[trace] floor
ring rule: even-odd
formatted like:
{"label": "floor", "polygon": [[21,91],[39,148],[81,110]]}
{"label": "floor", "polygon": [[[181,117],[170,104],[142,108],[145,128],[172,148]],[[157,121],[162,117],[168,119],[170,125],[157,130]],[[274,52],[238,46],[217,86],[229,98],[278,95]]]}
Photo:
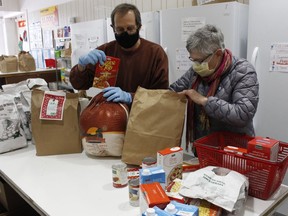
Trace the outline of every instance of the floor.
{"label": "floor", "polygon": [[275,212],[272,216],[287,216],[288,214],[285,215],[280,213]]}

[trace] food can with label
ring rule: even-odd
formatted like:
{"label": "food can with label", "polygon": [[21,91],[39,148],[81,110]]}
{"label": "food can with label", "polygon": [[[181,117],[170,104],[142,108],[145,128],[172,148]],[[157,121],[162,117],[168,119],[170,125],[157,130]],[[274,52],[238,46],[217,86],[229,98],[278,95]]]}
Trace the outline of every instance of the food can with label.
{"label": "food can with label", "polygon": [[157,159],[153,157],[145,157],[142,161],[142,166],[143,170],[145,168],[153,167],[157,166]]}
{"label": "food can with label", "polygon": [[138,207],[139,205],[139,178],[133,178],[135,179],[130,179],[128,183],[129,187],[129,202],[131,206]]}
{"label": "food can with label", "polygon": [[117,163],[112,165],[112,173],[113,185],[114,187],[119,188],[127,186],[128,182],[127,171],[127,165],[124,163]]}

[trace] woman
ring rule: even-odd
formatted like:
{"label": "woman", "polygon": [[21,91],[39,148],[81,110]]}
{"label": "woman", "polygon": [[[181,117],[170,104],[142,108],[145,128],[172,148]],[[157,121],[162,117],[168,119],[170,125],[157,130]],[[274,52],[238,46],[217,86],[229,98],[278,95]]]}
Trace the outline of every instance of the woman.
{"label": "woman", "polygon": [[189,143],[214,131],[228,131],[238,133],[243,133],[254,137],[253,118],[256,112],[259,98],[259,86],[256,72],[253,66],[247,60],[237,58],[227,49],[225,49],[223,32],[215,26],[211,25],[205,25],[190,36],[187,41],[186,47],[190,55],[190,59],[193,63],[192,67],[181,77],[169,87],[172,90],[184,94],[188,97],[187,121],[187,135],[186,133],[187,148]]}

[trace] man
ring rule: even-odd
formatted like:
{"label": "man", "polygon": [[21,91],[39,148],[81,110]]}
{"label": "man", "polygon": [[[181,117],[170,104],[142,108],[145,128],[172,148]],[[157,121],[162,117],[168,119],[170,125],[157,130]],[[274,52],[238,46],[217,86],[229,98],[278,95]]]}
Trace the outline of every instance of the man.
{"label": "man", "polygon": [[250,136],[254,136],[253,118],[256,112],[259,98],[259,85],[256,72],[253,66],[245,59],[240,59],[236,57],[227,49],[225,49],[223,32],[215,26],[211,25],[206,25],[199,29],[189,37],[186,43],[186,47],[190,55],[190,59],[193,63],[192,67],[181,77],[175,82],[171,84],[169,88],[181,94],[185,94],[188,98],[187,121],[187,143],[207,135],[212,132],[217,131],[227,131],[246,134]]}
{"label": "man", "polygon": [[132,95],[136,91],[138,86],[149,89],[167,89],[169,84],[168,77],[168,59],[166,54],[161,46],[139,37],[139,33],[141,26],[141,18],[139,10],[134,5],[124,3],[117,6],[111,13],[111,26],[114,32],[116,40],[102,45],[91,51],[86,55],[80,57],[78,64],[71,69],[70,76],[70,82],[75,89],[82,90],[86,90],[92,86],[95,72],[95,65],[98,61],[102,66],[106,59],[106,55],[120,58],[120,64],[116,83],[116,87],[110,87],[103,89],[104,95],[107,99],[107,101],[120,102],[130,105],[132,101]]}

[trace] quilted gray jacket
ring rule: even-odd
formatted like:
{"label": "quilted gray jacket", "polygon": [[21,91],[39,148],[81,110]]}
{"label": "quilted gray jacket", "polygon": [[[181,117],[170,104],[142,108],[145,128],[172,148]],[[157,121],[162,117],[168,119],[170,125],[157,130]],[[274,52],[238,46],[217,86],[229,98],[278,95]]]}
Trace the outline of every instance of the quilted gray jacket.
{"label": "quilted gray jacket", "polygon": [[[200,105],[195,106],[194,116],[195,124],[194,138],[197,139],[210,133],[216,131],[227,131],[246,134],[250,136],[254,136],[253,118],[256,112],[259,98],[259,85],[256,72],[253,66],[245,59],[238,59],[237,57],[233,57],[232,64],[228,70],[222,77],[218,88],[215,95],[208,97],[208,102],[205,106],[204,109],[209,118],[210,124],[210,131],[204,131],[200,129],[199,118]],[[192,82],[196,80],[196,75],[191,67],[186,73],[169,87],[172,90],[176,92],[191,88]],[[197,91],[206,97],[209,87],[209,85],[205,82],[201,82],[198,87]]]}

